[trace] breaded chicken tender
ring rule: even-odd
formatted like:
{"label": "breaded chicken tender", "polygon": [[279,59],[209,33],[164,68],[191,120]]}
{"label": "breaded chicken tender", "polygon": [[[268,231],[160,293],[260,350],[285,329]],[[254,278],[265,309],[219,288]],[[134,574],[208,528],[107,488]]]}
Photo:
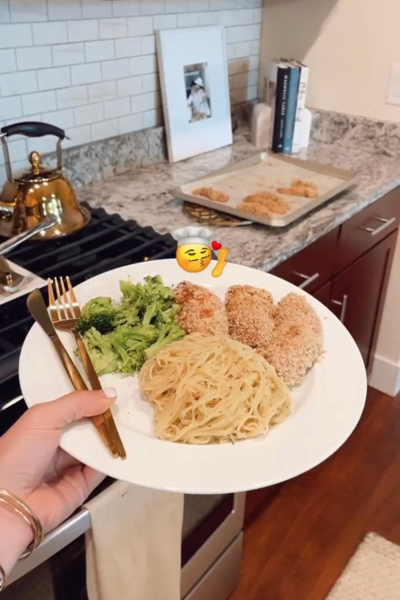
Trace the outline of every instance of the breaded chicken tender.
{"label": "breaded chicken tender", "polygon": [[307,372],[321,355],[323,339],[321,322],[314,310],[307,302],[304,297],[296,294],[291,293],[280,301],[275,310],[275,327],[270,342],[257,350],[276,371],[286,384],[291,386],[301,384]]}
{"label": "breaded chicken tender", "polygon": [[229,333],[232,338],[254,348],[265,345],[270,341],[274,327],[273,313],[274,308],[272,295],[267,291],[247,285],[237,285],[229,288],[226,297],[225,303],[229,324]]}
{"label": "breaded chicken tender", "polygon": [[178,316],[177,321],[182,328],[188,333],[202,333],[206,335],[228,335],[228,320],[223,302],[212,292],[207,289],[186,281],[179,284],[175,290],[175,302],[181,307],[181,311]]}

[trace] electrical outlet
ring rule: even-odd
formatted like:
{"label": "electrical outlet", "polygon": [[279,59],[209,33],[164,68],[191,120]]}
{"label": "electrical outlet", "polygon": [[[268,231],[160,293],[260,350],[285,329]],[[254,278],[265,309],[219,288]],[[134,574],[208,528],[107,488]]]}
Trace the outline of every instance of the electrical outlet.
{"label": "electrical outlet", "polygon": [[386,104],[400,105],[400,63],[394,63],[391,67],[391,72],[387,97]]}

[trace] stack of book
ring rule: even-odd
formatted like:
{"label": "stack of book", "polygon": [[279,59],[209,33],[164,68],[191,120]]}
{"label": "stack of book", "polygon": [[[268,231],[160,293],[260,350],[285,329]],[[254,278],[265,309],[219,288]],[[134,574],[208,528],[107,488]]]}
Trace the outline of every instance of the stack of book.
{"label": "stack of book", "polygon": [[267,67],[266,76],[266,103],[272,108],[271,125],[271,148],[273,152],[294,154],[299,152],[302,146],[303,128],[305,113],[305,105],[308,82],[309,71],[308,67],[299,62],[294,60],[281,59],[272,61]]}

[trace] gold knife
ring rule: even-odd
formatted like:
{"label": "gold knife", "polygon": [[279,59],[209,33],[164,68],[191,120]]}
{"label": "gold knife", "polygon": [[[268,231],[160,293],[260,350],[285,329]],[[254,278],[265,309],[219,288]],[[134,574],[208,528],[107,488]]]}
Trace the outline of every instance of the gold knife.
{"label": "gold knife", "polygon": [[[48,314],[46,305],[40,290],[36,290],[28,296],[27,304],[29,312],[42,328],[48,336],[53,344],[60,359],[74,388],[79,391],[88,390],[87,386],[65,348],[59,338]],[[120,456],[110,435],[107,424],[102,415],[91,417],[91,419],[104,442],[107,446],[114,457]]]}

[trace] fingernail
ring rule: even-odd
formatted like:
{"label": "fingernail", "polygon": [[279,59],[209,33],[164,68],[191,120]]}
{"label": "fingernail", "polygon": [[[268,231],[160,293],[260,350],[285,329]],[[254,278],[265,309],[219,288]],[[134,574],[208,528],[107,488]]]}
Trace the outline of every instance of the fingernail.
{"label": "fingernail", "polygon": [[117,397],[117,392],[115,388],[104,388],[102,391],[103,395],[104,395],[108,398],[112,399]]}

